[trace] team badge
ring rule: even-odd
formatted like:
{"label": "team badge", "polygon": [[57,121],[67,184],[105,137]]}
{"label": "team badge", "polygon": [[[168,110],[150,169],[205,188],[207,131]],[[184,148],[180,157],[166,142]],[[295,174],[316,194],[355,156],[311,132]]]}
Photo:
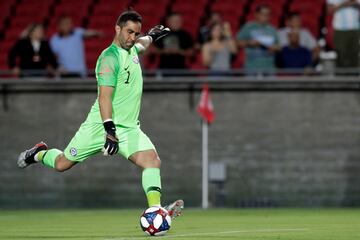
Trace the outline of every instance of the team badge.
{"label": "team badge", "polygon": [[70,149],[70,153],[72,156],[76,156],[77,154],[77,149],[73,147]]}
{"label": "team badge", "polygon": [[136,56],[134,56],[133,59],[132,59],[135,64],[138,64],[139,62],[139,58]]}

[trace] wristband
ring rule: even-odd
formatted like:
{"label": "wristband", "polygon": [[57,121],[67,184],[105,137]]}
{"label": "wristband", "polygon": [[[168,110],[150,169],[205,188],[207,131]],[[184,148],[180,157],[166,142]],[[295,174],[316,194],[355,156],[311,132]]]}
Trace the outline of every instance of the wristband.
{"label": "wristband", "polygon": [[106,132],[111,135],[115,136],[116,128],[114,122],[112,120],[108,120],[104,122],[103,125]]}

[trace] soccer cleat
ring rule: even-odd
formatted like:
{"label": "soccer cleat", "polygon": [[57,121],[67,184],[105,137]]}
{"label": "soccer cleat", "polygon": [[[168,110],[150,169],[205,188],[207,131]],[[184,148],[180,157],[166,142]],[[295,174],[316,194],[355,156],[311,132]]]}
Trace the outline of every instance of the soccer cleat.
{"label": "soccer cleat", "polygon": [[40,151],[49,149],[48,148],[47,145],[43,142],[39,142],[41,143],[36,144],[33,148],[26,150],[19,155],[18,159],[17,164],[19,168],[25,168],[32,164],[38,162],[34,159],[35,155]]}
{"label": "soccer cleat", "polygon": [[181,215],[182,211],[182,210],[184,207],[184,201],[180,199],[181,200],[176,200],[176,201],[164,207],[168,212],[172,219],[176,218],[177,216]]}

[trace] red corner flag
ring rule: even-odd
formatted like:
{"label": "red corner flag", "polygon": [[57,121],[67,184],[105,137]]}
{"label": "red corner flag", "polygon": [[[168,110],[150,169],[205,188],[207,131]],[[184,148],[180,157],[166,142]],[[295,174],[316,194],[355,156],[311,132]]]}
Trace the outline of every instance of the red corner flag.
{"label": "red corner flag", "polygon": [[207,121],[209,124],[213,122],[215,117],[214,109],[210,96],[209,87],[207,83],[205,83],[202,90],[198,107],[197,109],[203,120]]}

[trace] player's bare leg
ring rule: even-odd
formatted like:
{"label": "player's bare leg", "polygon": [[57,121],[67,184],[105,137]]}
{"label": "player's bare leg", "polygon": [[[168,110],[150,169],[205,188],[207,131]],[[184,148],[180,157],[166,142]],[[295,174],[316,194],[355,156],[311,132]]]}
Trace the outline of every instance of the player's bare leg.
{"label": "player's bare leg", "polygon": [[41,143],[36,144],[33,148],[26,150],[20,154],[17,163],[19,168],[25,168],[32,164],[41,162],[50,167],[51,167],[60,172],[66,171],[76,164],[76,162],[71,161],[67,159],[61,151],[56,149],[50,149],[49,151],[47,145],[43,142],[39,142]]}
{"label": "player's bare leg", "polygon": [[74,166],[77,162],[71,161],[66,158],[64,154],[62,154],[58,156],[55,161],[55,170],[60,171],[58,172],[63,172],[67,170],[68,170]]}
{"label": "player's bare leg", "polygon": [[[159,157],[155,150],[148,150],[144,151],[141,151],[134,154],[129,158],[133,163],[140,167],[144,169],[143,172],[142,179],[143,187],[148,199],[149,206],[161,206],[160,200],[161,194],[161,189],[160,170],[161,162]],[[184,200],[176,200],[176,201],[166,206],[165,209],[168,210],[170,216],[173,219],[181,214],[181,212],[184,207]]]}
{"label": "player's bare leg", "polygon": [[143,169],[148,168],[160,168],[161,164],[160,158],[159,157],[155,150],[151,149],[151,150],[140,151],[135,153],[128,158],[135,164]]}

